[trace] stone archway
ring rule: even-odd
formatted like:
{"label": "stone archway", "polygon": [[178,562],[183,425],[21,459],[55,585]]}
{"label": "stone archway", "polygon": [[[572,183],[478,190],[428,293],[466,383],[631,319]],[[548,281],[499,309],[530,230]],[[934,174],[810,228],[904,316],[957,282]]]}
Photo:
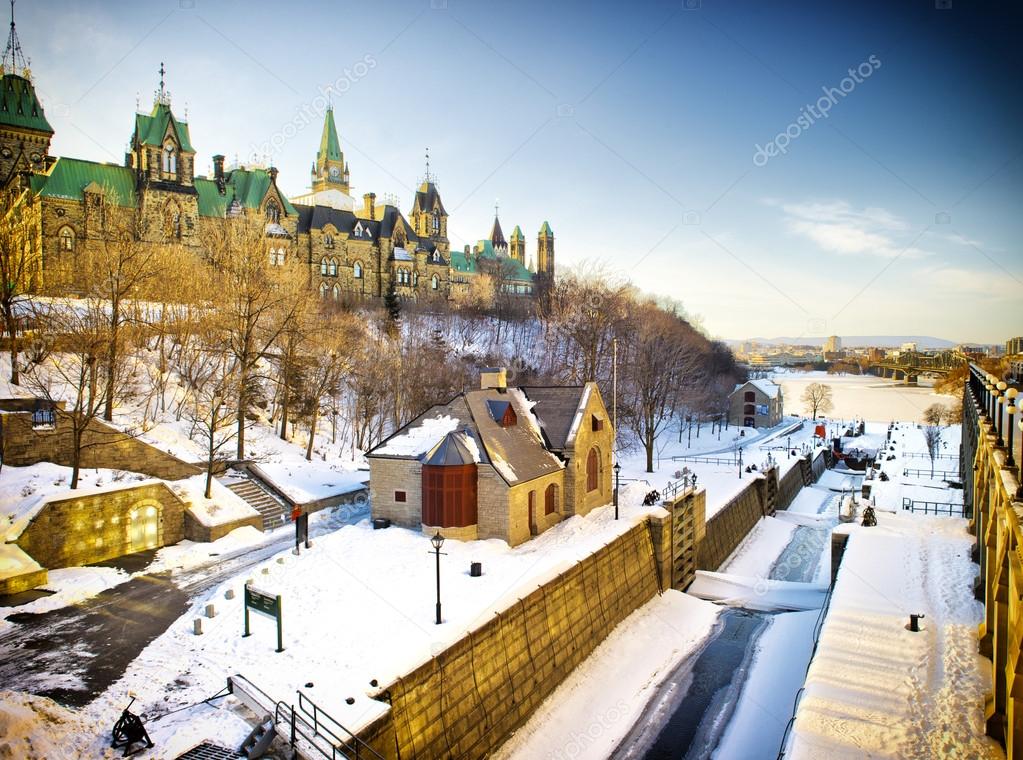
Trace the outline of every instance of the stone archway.
{"label": "stone archway", "polygon": [[161,508],[158,503],[150,501],[144,501],[134,505],[129,511],[127,524],[128,537],[126,553],[133,553],[155,548],[162,547]]}

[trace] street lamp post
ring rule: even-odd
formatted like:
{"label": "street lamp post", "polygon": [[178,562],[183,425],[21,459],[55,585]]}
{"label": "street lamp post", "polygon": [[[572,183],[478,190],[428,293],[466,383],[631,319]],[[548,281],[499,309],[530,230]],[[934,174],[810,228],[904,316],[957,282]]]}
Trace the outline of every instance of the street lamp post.
{"label": "street lamp post", "polygon": [[742,474],[742,448],[741,445],[738,449],[738,475],[741,480]]}
{"label": "street lamp post", "polygon": [[1008,427],[1008,452],[1007,463],[1010,468],[1015,467],[1014,454],[1014,432],[1015,422],[1014,417],[1017,410],[1016,405],[1016,398],[1019,391],[1015,388],[1008,388],[1005,394],[1008,405],[1006,410],[1008,417],[1007,421]]}
{"label": "street lamp post", "polygon": [[615,482],[613,496],[613,502],[615,509],[615,520],[619,519],[619,495],[620,473],[621,468],[620,463],[616,462],[613,468],[615,476]]}
{"label": "street lamp post", "polygon": [[436,625],[442,624],[440,588],[440,564],[441,548],[445,540],[438,530],[434,536],[430,540],[434,550],[436,561],[436,591],[437,595],[436,600]]}
{"label": "street lamp post", "polygon": [[1004,392],[1007,388],[1006,382],[998,382],[994,391],[995,400],[994,404],[995,416],[996,440],[996,446],[1004,446],[1003,433],[1003,420],[1002,409],[1005,405]]}

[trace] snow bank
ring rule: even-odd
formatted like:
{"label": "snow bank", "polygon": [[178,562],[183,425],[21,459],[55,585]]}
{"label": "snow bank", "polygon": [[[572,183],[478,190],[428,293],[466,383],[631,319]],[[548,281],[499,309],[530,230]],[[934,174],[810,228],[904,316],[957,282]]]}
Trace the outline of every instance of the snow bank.
{"label": "snow bank", "polygon": [[696,649],[712,630],[720,610],[716,606],[670,589],[631,614],[608,637],[548,698],[529,719],[494,756],[495,760],[562,757],[584,760],[602,760],[610,755],[638,719],[660,683],[682,659]]}
{"label": "snow bank", "polygon": [[777,558],[791,540],[796,525],[773,517],[761,518],[728,560],[721,566],[721,571],[730,574],[745,576],[766,578]]}
{"label": "snow bank", "polygon": [[213,527],[252,517],[259,516],[259,512],[233,492],[215,479],[211,483],[211,498],[205,498],[205,473],[167,484],[182,500],[188,503],[191,514],[205,527]]}
{"label": "snow bank", "polygon": [[[965,520],[879,513],[877,527],[864,528],[852,523],[838,528],[850,535],[817,651],[807,677],[806,690],[798,708],[787,758],[929,757],[998,758],[1002,752],[985,733],[984,707],[988,684],[977,651],[977,628],[983,617],[983,608],[971,593],[976,569],[970,558],[971,537]],[[905,629],[909,613],[924,613],[923,631],[915,634]]]}
{"label": "snow bank", "polygon": [[764,611],[818,609],[822,606],[827,589],[827,585],[774,580],[761,577],[752,577],[702,571],[697,571],[695,579],[687,592],[702,599],[718,601],[729,605]]}
{"label": "snow bank", "polygon": [[37,571],[42,569],[40,565],[15,544],[0,544],[0,580]]}

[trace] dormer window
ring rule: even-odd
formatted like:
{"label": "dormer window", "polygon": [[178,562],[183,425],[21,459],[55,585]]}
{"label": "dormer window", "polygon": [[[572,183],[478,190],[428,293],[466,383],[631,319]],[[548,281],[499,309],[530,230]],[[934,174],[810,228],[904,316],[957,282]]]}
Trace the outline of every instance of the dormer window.
{"label": "dormer window", "polygon": [[323,241],[324,247],[329,248],[334,248],[334,241],[333,236],[329,234],[324,234]]}
{"label": "dormer window", "polygon": [[172,175],[176,174],[177,168],[176,147],[172,142],[168,141],[164,146],[162,156],[162,168],[164,173]]}
{"label": "dormer window", "polygon": [[441,256],[439,252],[440,251],[434,251],[432,255],[432,261],[435,263],[440,263],[441,261]]}
{"label": "dormer window", "polygon": [[591,428],[592,432],[598,432],[603,430],[604,426],[604,421],[600,418],[595,415],[591,415]]}
{"label": "dormer window", "polygon": [[280,208],[275,200],[271,199],[267,203],[265,208],[267,221],[274,224],[278,224],[280,220]]}
{"label": "dormer window", "polygon": [[517,423],[517,416],[510,402],[495,400],[487,400],[487,406],[493,420],[503,428],[507,428],[514,427]]}

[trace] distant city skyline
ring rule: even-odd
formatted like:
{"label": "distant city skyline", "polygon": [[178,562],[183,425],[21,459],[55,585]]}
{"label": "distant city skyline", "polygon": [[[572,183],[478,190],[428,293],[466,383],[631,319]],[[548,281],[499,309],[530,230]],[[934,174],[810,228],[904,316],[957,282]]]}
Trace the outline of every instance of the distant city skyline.
{"label": "distant city skyline", "polygon": [[213,153],[274,163],[285,193],[300,194],[307,187],[328,89],[355,191],[396,195],[406,213],[428,149],[450,219],[453,247],[485,237],[497,202],[505,229],[520,224],[534,256],[537,229],[548,219],[556,234],[559,267],[599,261],[648,292],[678,299],[712,336],[870,334],[931,334],[956,342],[1001,343],[1020,332],[1023,276],[1019,210],[1023,198],[1020,9],[988,3],[935,4],[834,3],[810,8],[792,3],[497,4],[431,0],[380,5],[309,2],[289,5],[191,0],[149,3],[56,1],[17,6],[18,31],[55,136],[52,153],[122,163],[136,105],[147,111],[164,61],[175,111],[188,118],[200,171],[208,172]]}

